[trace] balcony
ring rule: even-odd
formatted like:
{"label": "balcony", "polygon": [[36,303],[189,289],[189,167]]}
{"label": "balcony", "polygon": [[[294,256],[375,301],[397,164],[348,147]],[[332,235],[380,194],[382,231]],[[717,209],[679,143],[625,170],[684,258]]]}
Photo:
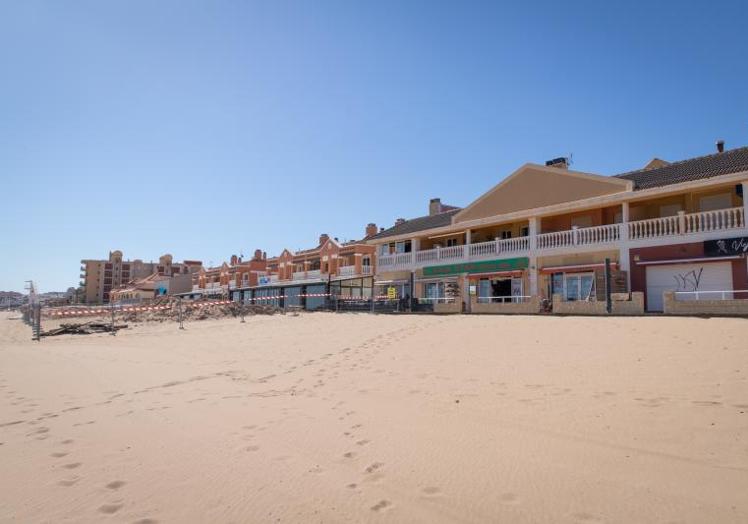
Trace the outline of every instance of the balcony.
{"label": "balcony", "polygon": [[530,237],[521,237],[513,239],[508,239],[485,242],[425,250],[408,253],[403,253],[379,256],[378,265],[381,271],[387,271],[412,268],[474,260],[480,260],[503,255],[516,256],[528,256],[530,244]]}
{"label": "balcony", "polygon": [[739,207],[687,214],[681,212],[677,215],[673,216],[643,220],[628,223],[628,237],[631,241],[682,235],[690,235],[745,228],[745,221],[744,208]]}
{"label": "balcony", "polygon": [[356,265],[340,266],[337,274],[342,277],[351,276],[364,276],[371,275],[372,271],[372,266],[362,265],[360,272],[356,272]]}
{"label": "balcony", "polygon": [[411,270],[427,266],[505,257],[553,254],[565,251],[570,252],[617,248],[624,244],[633,247],[645,246],[662,242],[669,243],[690,242],[722,237],[727,231],[736,230],[746,232],[745,213],[743,206],[688,214],[682,212],[674,216],[580,228],[508,239],[404,253],[382,255],[378,257],[379,271]]}

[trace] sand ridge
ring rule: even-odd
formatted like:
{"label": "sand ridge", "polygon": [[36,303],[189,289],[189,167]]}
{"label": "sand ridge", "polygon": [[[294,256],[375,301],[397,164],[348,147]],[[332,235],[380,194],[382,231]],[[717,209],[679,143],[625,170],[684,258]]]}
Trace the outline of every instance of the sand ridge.
{"label": "sand ridge", "polygon": [[423,316],[314,313],[308,314],[194,322],[181,332],[172,324],[143,324],[118,334],[51,338],[39,344],[28,340],[28,327],[2,316],[0,325],[0,521],[151,522],[488,522],[748,522],[748,399],[744,319]]}

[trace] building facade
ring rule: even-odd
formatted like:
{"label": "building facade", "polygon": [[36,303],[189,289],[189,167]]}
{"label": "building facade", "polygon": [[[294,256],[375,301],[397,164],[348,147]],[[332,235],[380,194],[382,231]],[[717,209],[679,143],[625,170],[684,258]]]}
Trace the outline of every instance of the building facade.
{"label": "building facade", "polygon": [[[740,293],[748,290],[746,260],[748,241],[746,191],[748,184],[748,147],[672,163],[654,159],[644,169],[615,176],[603,176],[570,170],[563,158],[542,165],[526,164],[463,209],[442,208],[432,200],[429,215],[402,221],[370,238],[377,257],[375,288],[418,299],[415,303],[435,310],[489,312],[536,312],[545,301],[559,311],[596,312],[609,291],[619,300],[639,303],[648,312],[664,311],[663,294],[671,292],[682,301],[694,296],[730,292],[730,298],[748,298]],[[632,305],[619,304],[622,309],[636,311]]]}
{"label": "building facade", "polygon": [[173,262],[173,257],[169,254],[162,255],[157,262],[144,262],[140,259],[130,260],[124,260],[122,252],[117,250],[109,253],[108,259],[104,260],[85,259],[81,261],[80,285],[85,303],[94,304],[109,303],[112,290],[119,288],[133,281],[143,279],[155,274],[169,277],[173,275],[196,273],[202,268],[202,262],[193,260],[186,260],[180,263]]}

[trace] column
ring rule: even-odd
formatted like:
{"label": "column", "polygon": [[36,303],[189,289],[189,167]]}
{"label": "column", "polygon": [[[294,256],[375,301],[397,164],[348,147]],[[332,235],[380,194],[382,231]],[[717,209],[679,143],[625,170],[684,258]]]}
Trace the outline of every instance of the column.
{"label": "column", "polygon": [[746,221],[748,218],[748,181],[740,183],[742,184],[743,206],[743,216],[742,227],[745,228],[746,226]]}
{"label": "column", "polygon": [[530,296],[537,296],[539,293],[538,284],[537,255],[536,257],[537,243],[537,236],[539,228],[539,217],[531,217],[529,220],[529,259],[528,276],[530,288],[529,293]]}
{"label": "column", "polygon": [[470,254],[469,249],[470,251],[471,237],[471,231],[469,228],[465,233],[465,243],[463,257],[466,261],[469,258]]}
{"label": "column", "polygon": [[536,217],[531,217],[529,220],[529,246],[531,252],[537,249],[536,237],[537,237],[539,227],[539,219]]}
{"label": "column", "polygon": [[631,289],[630,258],[630,249],[628,244],[629,236],[629,202],[622,202],[622,219],[620,235],[619,268],[626,273],[627,289],[630,293]]}
{"label": "column", "polygon": [[538,282],[537,257],[531,254],[529,258],[529,262],[528,273],[530,288],[530,296],[535,296],[539,295]]}

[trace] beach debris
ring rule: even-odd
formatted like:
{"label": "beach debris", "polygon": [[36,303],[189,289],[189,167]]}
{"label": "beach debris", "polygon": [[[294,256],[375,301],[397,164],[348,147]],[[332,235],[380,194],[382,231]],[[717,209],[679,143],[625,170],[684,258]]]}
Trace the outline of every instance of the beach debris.
{"label": "beach debris", "polygon": [[66,334],[85,334],[104,333],[127,328],[127,324],[112,325],[111,323],[95,322],[88,322],[84,323],[69,323],[61,324],[60,327],[46,331],[41,333],[40,336],[44,337],[49,336],[54,336]]}

